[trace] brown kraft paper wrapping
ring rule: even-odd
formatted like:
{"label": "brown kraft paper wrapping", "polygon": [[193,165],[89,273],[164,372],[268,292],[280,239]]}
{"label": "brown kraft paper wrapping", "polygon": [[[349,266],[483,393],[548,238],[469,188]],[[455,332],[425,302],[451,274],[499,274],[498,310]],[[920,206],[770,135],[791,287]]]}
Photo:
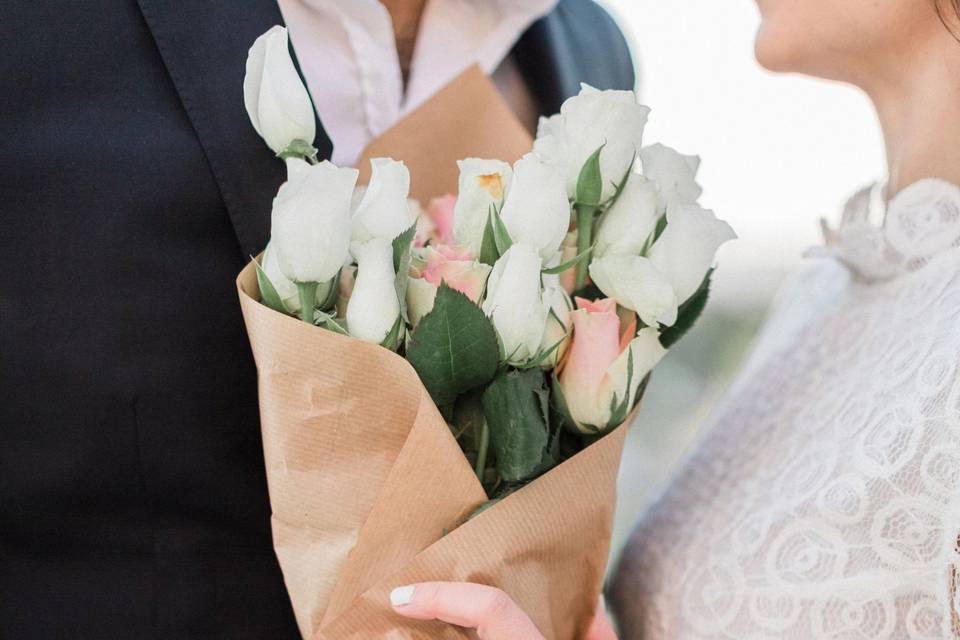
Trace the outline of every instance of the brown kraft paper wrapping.
{"label": "brown kraft paper wrapping", "polygon": [[[255,270],[251,262],[236,279],[241,306],[257,368],[262,433],[272,515],[274,545],[302,636],[315,640],[471,638],[474,632],[437,622],[408,620],[393,613],[387,596],[394,587],[427,580],[471,581],[497,586],[505,591],[527,612],[547,639],[579,639],[593,618],[608,555],[615,498],[615,484],[626,428],[618,429],[468,522],[465,518],[487,499],[473,471],[409,362],[386,349],[303,323],[261,305]],[[456,159],[473,156],[514,160],[530,149],[530,137],[509,111],[488,79],[474,67],[370,146],[364,157],[390,156],[408,162],[416,195],[424,199],[456,190]]]}

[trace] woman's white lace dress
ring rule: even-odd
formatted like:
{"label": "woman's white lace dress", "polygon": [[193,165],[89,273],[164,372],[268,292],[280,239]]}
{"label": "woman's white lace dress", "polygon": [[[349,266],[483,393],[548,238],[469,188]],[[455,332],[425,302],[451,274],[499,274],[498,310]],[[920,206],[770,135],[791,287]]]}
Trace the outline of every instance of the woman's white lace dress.
{"label": "woman's white lace dress", "polygon": [[784,290],[745,367],[672,485],[643,519],[625,551],[610,593],[626,638],[820,639],[960,638],[960,550],[960,188],[937,180],[924,180],[901,192],[890,204],[883,225],[872,222],[867,191],[852,198],[839,229],[828,233],[827,247],[812,253]]}

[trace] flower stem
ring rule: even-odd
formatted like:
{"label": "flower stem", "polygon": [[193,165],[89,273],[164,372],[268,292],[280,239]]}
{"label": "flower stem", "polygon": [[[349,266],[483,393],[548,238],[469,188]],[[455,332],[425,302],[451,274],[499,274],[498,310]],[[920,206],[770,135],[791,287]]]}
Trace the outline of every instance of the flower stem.
{"label": "flower stem", "polygon": [[475,471],[481,483],[483,484],[486,467],[486,462],[488,454],[489,444],[489,428],[485,418],[481,424],[480,439],[478,448],[477,459],[475,467]]}
{"label": "flower stem", "polygon": [[[581,255],[591,247],[592,241],[593,222],[598,206],[579,203],[575,205],[577,224],[577,255]],[[589,260],[583,260],[576,265],[576,271],[575,290],[581,289],[585,283],[589,265]]]}
{"label": "flower stem", "polygon": [[297,287],[299,296],[300,306],[299,316],[302,321],[313,324],[314,320],[314,311],[316,303],[316,294],[318,286],[318,282],[297,282]]}

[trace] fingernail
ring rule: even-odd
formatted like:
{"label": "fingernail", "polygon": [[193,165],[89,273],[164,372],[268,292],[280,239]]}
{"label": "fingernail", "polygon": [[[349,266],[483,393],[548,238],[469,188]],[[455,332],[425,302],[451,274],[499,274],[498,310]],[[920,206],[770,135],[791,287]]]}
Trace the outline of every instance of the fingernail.
{"label": "fingernail", "polygon": [[401,606],[409,604],[413,598],[415,586],[404,586],[393,589],[390,594],[390,601],[393,606]]}

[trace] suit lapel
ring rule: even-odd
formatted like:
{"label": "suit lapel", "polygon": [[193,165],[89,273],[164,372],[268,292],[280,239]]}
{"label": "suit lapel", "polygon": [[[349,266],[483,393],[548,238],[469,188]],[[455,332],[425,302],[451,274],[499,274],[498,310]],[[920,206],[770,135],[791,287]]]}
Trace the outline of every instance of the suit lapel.
{"label": "suit lapel", "polygon": [[[243,103],[242,85],[247,51],[257,37],[274,24],[284,24],[276,0],[258,0],[242,2],[223,0],[193,1],[171,0],[137,0],[141,10],[205,153],[234,227],[241,249],[245,255],[254,255],[263,249],[269,237],[271,200],[285,177],[285,168],[258,136],[249,122]],[[316,144],[322,157],[329,157],[333,145],[318,122]]]}

